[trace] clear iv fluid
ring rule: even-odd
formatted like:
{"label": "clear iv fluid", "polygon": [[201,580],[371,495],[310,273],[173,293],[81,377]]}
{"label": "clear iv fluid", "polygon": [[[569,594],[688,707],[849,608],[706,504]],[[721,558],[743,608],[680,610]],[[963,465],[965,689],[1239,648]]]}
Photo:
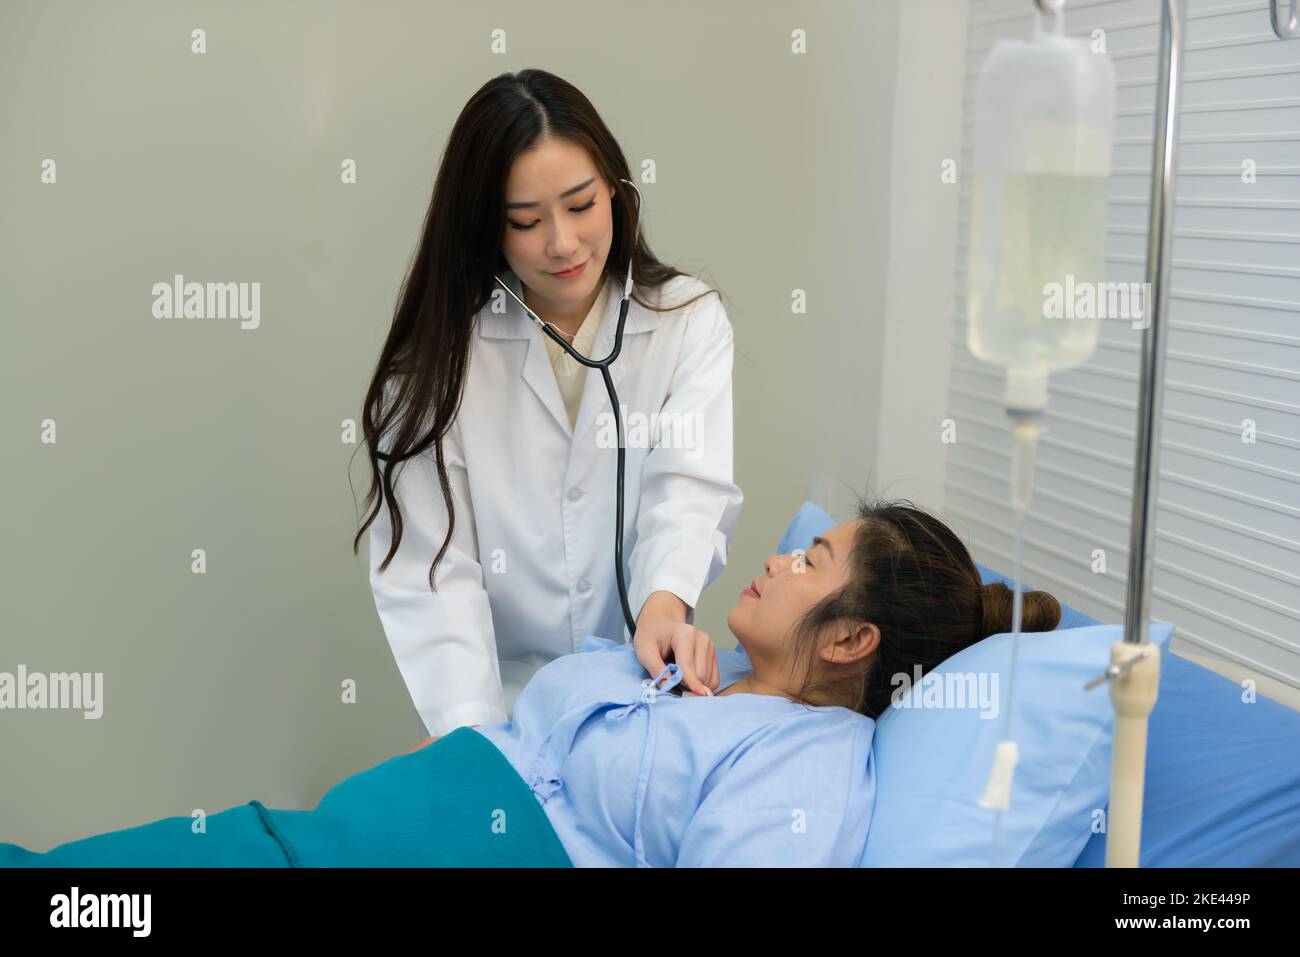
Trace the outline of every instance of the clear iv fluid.
{"label": "clear iv fluid", "polygon": [[[977,171],[974,178],[967,299],[968,321],[967,346],[978,359],[1012,369],[1043,373],[1084,363],[1095,350],[1099,332],[1098,308],[1078,309],[1069,292],[1087,283],[1098,289],[1105,280],[1105,245],[1108,180],[1106,176]],[[1055,318],[1045,314],[1049,299],[1045,288],[1058,283]]]}
{"label": "clear iv fluid", "polygon": [[[975,101],[975,149],[971,167],[973,185],[966,294],[967,344],[974,357],[1005,369],[1004,405],[1013,417],[1042,414],[1048,404],[1048,373],[1084,363],[1095,350],[1100,329],[1095,306],[1105,272],[1108,183],[1115,117],[1115,73],[1108,56],[1084,37],[1065,37],[1059,16],[1049,23],[1037,16],[1031,40],[1002,39],[991,48],[979,73]],[[1047,313],[1049,285],[1061,288],[1051,305],[1061,306],[1057,314]],[[1081,309],[1075,309],[1075,289],[1088,290]]]}

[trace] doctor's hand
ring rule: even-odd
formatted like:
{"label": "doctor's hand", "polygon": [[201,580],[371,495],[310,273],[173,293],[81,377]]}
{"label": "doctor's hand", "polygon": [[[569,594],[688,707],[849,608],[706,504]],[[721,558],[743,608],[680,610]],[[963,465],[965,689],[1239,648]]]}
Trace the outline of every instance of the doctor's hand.
{"label": "doctor's hand", "polygon": [[671,592],[654,592],[646,602],[637,621],[634,648],[638,660],[654,678],[663,671],[669,658],[681,668],[685,687],[700,695],[710,695],[720,682],[715,647],[707,633],[685,622],[685,604]]}

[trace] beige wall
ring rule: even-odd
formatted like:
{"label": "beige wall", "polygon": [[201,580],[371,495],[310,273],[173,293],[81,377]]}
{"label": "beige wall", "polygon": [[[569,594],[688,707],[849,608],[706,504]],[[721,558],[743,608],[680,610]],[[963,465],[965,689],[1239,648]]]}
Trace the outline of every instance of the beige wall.
{"label": "beige wall", "polygon": [[[350,552],[356,518],[340,421],[354,418],[416,239],[445,136],[466,98],[492,75],[536,65],[560,74],[586,91],[633,161],[656,159],[659,183],[645,190],[647,232],[658,255],[721,286],[736,330],[736,473],[746,497],[728,571],[704,598],[696,622],[728,645],[724,616],[810,488],[830,488],[833,510],[866,480],[876,451],[889,224],[897,0],[500,3],[50,3],[15,0],[0,7],[0,202],[6,227],[0,232],[0,423],[6,548],[0,553],[0,670],[104,672],[105,714],[93,721],[74,711],[0,711],[0,839],[40,849],[91,833],[260,799],[274,807],[310,807],[332,783],[414,744],[423,734],[372,605],[364,556]],[[178,273],[195,280],[261,283],[261,325],[153,319],[151,286]],[[339,184],[342,159],[357,160],[359,184]],[[790,315],[791,290],[807,290],[809,314]],[[507,31],[508,54],[489,52],[492,29]],[[351,468],[358,501],[367,484],[360,456]],[[191,574],[192,549],[206,549],[207,574]],[[44,159],[57,161],[57,185],[39,182]],[[789,52],[794,29],[807,31],[807,54]],[[344,679],[357,682],[358,703],[339,702]],[[207,53],[189,52],[194,28],[206,30]],[[41,443],[43,420],[56,420],[56,445]]]}

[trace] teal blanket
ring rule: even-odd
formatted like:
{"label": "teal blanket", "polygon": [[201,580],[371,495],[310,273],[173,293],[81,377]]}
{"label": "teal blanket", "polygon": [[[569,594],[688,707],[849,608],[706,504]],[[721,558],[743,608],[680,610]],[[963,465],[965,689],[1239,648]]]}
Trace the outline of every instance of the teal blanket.
{"label": "teal blanket", "polygon": [[204,833],[194,833],[190,817],[174,817],[65,844],[42,854],[11,844],[0,843],[0,867],[567,867],[573,866],[533,793],[493,744],[470,728],[461,728],[416,752],[393,758],[333,785],[313,811],[267,809],[258,800],[208,816]]}

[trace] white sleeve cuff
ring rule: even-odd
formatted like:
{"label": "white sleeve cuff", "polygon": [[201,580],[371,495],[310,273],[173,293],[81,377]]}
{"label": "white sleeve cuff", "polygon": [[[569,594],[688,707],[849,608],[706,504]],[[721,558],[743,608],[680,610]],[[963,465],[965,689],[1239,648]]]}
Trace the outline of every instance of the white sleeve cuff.
{"label": "white sleeve cuff", "polygon": [[637,612],[638,618],[646,602],[656,591],[666,591],[675,595],[687,605],[687,622],[692,623],[694,609],[697,605],[702,590],[698,585],[694,586],[680,578],[668,575],[659,575],[652,579]]}
{"label": "white sleeve cuff", "polygon": [[436,714],[420,714],[431,737],[442,737],[463,726],[497,724],[507,722],[508,718],[503,708],[488,702],[468,702]]}

